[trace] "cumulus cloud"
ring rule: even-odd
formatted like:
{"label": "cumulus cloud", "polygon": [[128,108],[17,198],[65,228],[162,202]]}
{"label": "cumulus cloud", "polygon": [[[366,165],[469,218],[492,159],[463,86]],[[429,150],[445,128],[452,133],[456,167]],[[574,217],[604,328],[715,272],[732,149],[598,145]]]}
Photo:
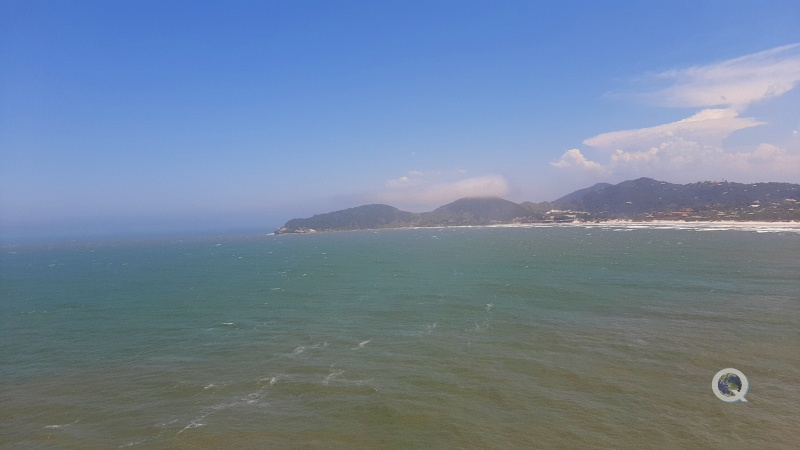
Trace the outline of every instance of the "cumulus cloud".
{"label": "cumulus cloud", "polygon": [[787,149],[766,143],[761,143],[754,151],[748,152],[739,152],[726,155],[729,163],[735,167],[762,174],[764,173],[779,174],[796,174],[800,169],[800,154],[792,154]]}
{"label": "cumulus cloud", "polygon": [[[763,143],[748,151],[728,152],[721,148],[690,141],[673,141],[646,150],[636,151],[617,150],[610,154],[607,163],[601,164],[590,160],[577,149],[572,150],[575,159],[584,160],[586,165],[596,165],[600,167],[590,173],[612,175],[621,179],[648,176],[676,182],[689,182],[707,179],[732,179],[742,181],[789,180],[800,181],[800,154],[772,144]],[[552,164],[563,169],[557,162]]]}
{"label": "cumulus cloud", "polygon": [[600,163],[588,160],[579,149],[572,149],[565,152],[561,157],[559,161],[551,163],[552,166],[563,169],[570,168],[574,168],[592,171],[604,171]]}
{"label": "cumulus cloud", "polygon": [[705,108],[685,119],[649,127],[608,132],[585,139],[582,143],[599,153],[601,160],[591,160],[579,149],[567,150],[552,167],[613,175],[619,178],[626,176],[650,176],[679,181],[693,181],[712,178],[763,179],[800,179],[800,148],[795,145],[785,146],[764,142],[759,145],[739,146],[735,152],[725,146],[737,131],[768,125],[757,118],[742,116],[749,105],[785,94],[800,83],[800,44],[794,44],[718,63],[664,72],[650,77],[659,81],[671,83],[665,87],[636,95],[650,103],[664,106]]}
{"label": "cumulus cloud", "polygon": [[497,175],[485,175],[453,180],[444,180],[439,172],[419,172],[420,176],[415,176],[411,174],[387,181],[387,189],[377,194],[377,200],[397,207],[415,210],[424,210],[431,209],[464,197],[476,197],[507,196],[509,189],[508,184],[504,177]]}

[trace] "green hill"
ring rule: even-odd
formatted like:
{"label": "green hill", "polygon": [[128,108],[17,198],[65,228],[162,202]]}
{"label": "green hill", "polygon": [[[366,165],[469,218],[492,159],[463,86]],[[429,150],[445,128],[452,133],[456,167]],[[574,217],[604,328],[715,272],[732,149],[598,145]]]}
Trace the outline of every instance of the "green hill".
{"label": "green hill", "polygon": [[372,204],[288,221],[276,234],[322,231],[415,227],[470,226],[524,222],[599,220],[611,218],[644,219],[676,217],[692,218],[698,220],[800,220],[800,208],[795,209],[796,200],[800,198],[800,185],[787,183],[758,183],[748,184],[725,182],[702,182],[682,185],[646,178],[641,178],[615,184],[601,183],[571,193],[552,202],[535,203],[527,202],[519,204],[497,197],[463,198],[425,213],[406,212],[388,205]]}
{"label": "green hill", "polygon": [[530,217],[532,211],[516,203],[496,197],[489,198],[464,198],[438,208],[433,211],[421,214],[420,221],[420,226],[435,226],[486,225],[496,223],[509,223],[515,220]]}
{"label": "green hill", "polygon": [[292,233],[314,231],[369,229],[405,227],[414,222],[418,214],[403,211],[387,205],[377,204],[371,204],[329,213],[315,215],[310,218],[289,220],[282,228],[278,229],[275,233]]}
{"label": "green hill", "polygon": [[585,211],[596,214],[600,213],[620,216],[690,209],[697,211],[717,210],[724,211],[747,208],[756,203],[767,205],[775,203],[783,203],[787,199],[800,199],[800,185],[787,183],[759,183],[747,184],[727,182],[701,182],[682,185],[659,181],[648,178],[640,178],[635,180],[624,181],[616,185],[595,185],[595,187],[573,193],[559,199],[554,202],[559,208]]}

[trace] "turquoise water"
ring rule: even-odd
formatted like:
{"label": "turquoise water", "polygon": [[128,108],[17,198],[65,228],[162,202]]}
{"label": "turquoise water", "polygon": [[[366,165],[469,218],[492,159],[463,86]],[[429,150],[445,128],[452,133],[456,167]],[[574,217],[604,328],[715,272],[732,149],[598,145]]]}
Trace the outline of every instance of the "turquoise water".
{"label": "turquoise water", "polygon": [[[758,233],[754,231],[555,227],[551,228],[467,228],[212,238],[177,241],[83,244],[52,248],[15,248],[0,257],[0,447],[9,448],[621,448],[797,448],[800,433],[800,233]],[[710,389],[713,374],[726,366],[740,369],[749,379],[748,403],[724,403]]]}

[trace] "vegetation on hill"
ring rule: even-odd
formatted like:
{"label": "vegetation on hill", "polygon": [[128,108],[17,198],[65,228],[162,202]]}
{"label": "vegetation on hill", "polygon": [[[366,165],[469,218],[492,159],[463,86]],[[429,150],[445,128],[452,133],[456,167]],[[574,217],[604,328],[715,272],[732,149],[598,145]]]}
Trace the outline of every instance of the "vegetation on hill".
{"label": "vegetation on hill", "polygon": [[377,204],[371,204],[329,213],[315,215],[311,218],[301,219],[292,219],[276,232],[301,232],[313,230],[344,230],[389,228],[404,227],[415,220],[419,214],[403,211],[387,205]]}
{"label": "vegetation on hill", "polygon": [[[649,214],[655,216],[666,213],[679,212],[698,212],[711,211],[731,216],[735,213],[754,208],[753,205],[774,206],[786,205],[791,206],[791,201],[800,198],[800,185],[787,183],[759,183],[747,184],[727,182],[701,182],[683,185],[669,183],[648,178],[639,178],[614,185],[596,186],[587,190],[581,195],[571,194],[553,202],[560,208],[590,212],[595,215],[601,214],[610,217],[631,217]],[[785,212],[790,212],[788,206]]]}
{"label": "vegetation on hill", "polygon": [[646,220],[670,218],[688,220],[800,220],[800,208],[794,208],[800,196],[800,185],[787,183],[760,183],[748,184],[724,182],[703,182],[681,185],[645,178],[641,178],[615,184],[601,183],[574,192],[552,202],[535,203],[527,202],[519,204],[498,197],[464,198],[425,213],[406,212],[390,206],[377,204],[361,206],[302,219],[292,219],[275,233],[298,233],[319,231],[391,228],[483,225],[534,222],[551,222],[585,220],[602,220],[616,218]]}
{"label": "vegetation on hill", "polygon": [[516,203],[500,198],[493,197],[491,198],[464,198],[438,208],[428,213],[421,214],[418,224],[422,226],[435,226],[482,225],[487,225],[495,223],[510,223],[516,219],[529,217],[532,211]]}

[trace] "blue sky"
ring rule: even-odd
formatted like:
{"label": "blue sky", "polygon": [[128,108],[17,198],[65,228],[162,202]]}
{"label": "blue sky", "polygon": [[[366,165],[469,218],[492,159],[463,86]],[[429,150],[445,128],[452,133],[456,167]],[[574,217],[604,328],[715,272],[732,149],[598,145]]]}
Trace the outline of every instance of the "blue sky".
{"label": "blue sky", "polygon": [[646,176],[679,183],[707,180],[800,182],[800,1],[333,1],[0,1],[0,232],[4,236],[50,236],[275,228],[290,219],[370,203],[386,203],[412,211],[428,210],[467,195],[498,195],[514,201],[548,201],[600,181],[615,182]]}

